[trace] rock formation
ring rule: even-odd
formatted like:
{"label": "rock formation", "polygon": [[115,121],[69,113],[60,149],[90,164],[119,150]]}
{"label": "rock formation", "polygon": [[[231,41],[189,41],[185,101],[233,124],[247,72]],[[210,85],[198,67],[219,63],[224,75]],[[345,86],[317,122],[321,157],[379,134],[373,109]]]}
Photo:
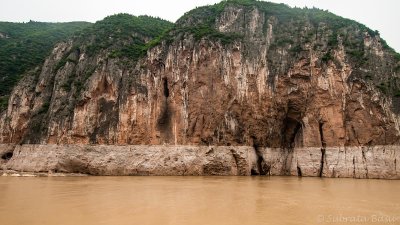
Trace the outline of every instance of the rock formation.
{"label": "rock formation", "polygon": [[[377,33],[357,23],[317,9],[292,9],[287,6],[255,1],[225,1],[215,5],[198,8],[184,15],[173,28],[155,42],[140,34],[132,34],[148,44],[147,53],[138,58],[114,58],[111,46],[91,55],[88,43],[74,39],[58,44],[42,66],[30,76],[25,76],[13,90],[8,107],[1,115],[0,128],[4,168],[19,171],[48,171],[77,172],[101,175],[283,175],[398,179],[400,175],[396,164],[400,154],[400,99],[398,95],[400,84],[399,55],[389,48]],[[17,144],[10,157],[10,146]]]}

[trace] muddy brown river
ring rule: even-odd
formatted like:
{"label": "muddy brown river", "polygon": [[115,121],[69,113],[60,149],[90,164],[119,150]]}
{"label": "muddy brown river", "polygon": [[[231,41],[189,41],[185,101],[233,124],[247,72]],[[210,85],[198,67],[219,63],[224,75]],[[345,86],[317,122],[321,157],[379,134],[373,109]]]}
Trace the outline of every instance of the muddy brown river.
{"label": "muddy brown river", "polygon": [[276,225],[305,224],[400,224],[400,181],[378,180],[333,179],[283,177],[42,177],[0,177],[0,225],[97,225],[104,224],[117,225],[134,224],[143,225],[150,224],[159,225],[168,224],[172,225],[211,224],[220,225],[267,224]]}

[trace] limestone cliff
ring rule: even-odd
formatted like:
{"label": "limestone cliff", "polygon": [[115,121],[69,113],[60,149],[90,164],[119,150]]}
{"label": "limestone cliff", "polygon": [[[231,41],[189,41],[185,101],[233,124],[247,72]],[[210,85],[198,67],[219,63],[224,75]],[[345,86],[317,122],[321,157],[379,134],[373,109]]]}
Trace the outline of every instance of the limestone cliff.
{"label": "limestone cliff", "polygon": [[[315,172],[305,174],[312,176],[334,176],[357,177],[353,171],[355,157],[339,165],[344,169],[338,172],[328,159],[344,149],[369,148],[376,146],[389,146],[395,155],[400,139],[400,71],[399,55],[389,48],[377,33],[357,23],[317,9],[292,9],[287,6],[255,1],[225,1],[215,5],[198,8],[184,15],[171,30],[155,40],[135,32],[131,34],[146,43],[146,52],[138,57],[115,57],[115,45],[93,52],[89,43],[75,39],[58,44],[41,68],[24,77],[12,92],[7,110],[1,114],[0,129],[0,143],[34,144],[178,145],[249,146],[255,149],[256,156],[262,161],[256,172],[266,171],[261,167],[274,168],[267,159],[277,154],[283,164],[278,167],[284,169],[275,174],[297,174],[296,167],[286,165],[289,155],[293,160],[293,154],[300,151],[303,156],[307,148],[316,154],[316,159],[305,160],[308,168],[315,161]],[[384,158],[394,164],[390,175],[377,178],[397,178],[396,157]]]}

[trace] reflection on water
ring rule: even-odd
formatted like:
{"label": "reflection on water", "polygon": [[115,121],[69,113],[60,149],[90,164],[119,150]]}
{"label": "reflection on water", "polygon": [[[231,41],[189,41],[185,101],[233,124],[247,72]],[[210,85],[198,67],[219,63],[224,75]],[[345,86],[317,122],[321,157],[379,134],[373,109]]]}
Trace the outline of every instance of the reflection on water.
{"label": "reflection on water", "polygon": [[0,177],[0,224],[9,225],[54,225],[75,224],[93,225],[106,224],[114,225],[137,224],[169,224],[173,225],[208,224],[228,225],[259,224],[372,224],[400,224],[400,181],[340,179],[301,178],[289,177],[97,177],[60,177],[38,178],[16,177]]}

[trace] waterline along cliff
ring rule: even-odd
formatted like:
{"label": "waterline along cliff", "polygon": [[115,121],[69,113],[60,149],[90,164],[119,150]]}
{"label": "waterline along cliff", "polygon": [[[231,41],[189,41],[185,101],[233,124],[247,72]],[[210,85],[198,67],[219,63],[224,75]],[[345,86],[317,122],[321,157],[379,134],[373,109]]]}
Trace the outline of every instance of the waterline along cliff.
{"label": "waterline along cliff", "polygon": [[285,5],[249,0],[228,0],[214,5],[197,8],[185,14],[175,24],[156,18],[120,14],[105,18],[55,46],[43,63],[24,73],[8,95],[7,105],[0,114],[0,166],[5,170],[32,172],[51,172],[82,173],[96,175],[281,175],[400,179],[400,167],[396,165],[400,158],[400,55],[390,48],[378,33],[361,24],[318,9],[291,8]]}

